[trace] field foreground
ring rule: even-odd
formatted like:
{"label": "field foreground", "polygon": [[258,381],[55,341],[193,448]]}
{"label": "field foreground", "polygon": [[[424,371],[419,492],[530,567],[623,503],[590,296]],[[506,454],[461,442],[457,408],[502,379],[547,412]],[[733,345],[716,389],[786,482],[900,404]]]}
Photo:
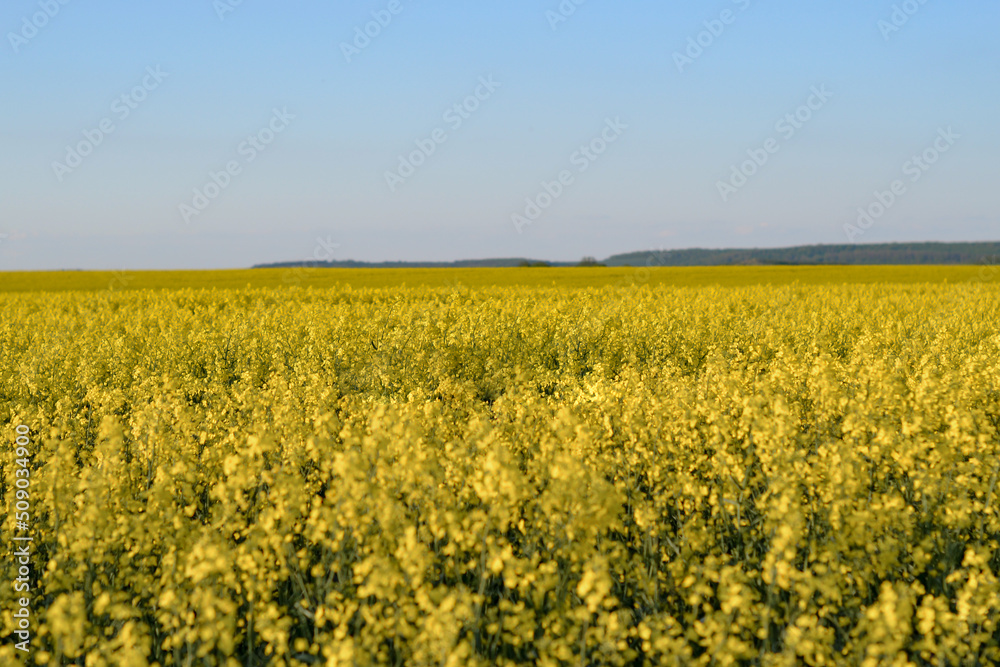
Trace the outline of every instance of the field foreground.
{"label": "field foreground", "polygon": [[[19,479],[30,478],[32,661],[43,664],[132,665],[515,665],[985,665],[1000,662],[1000,488],[1000,284],[973,280],[960,284],[781,285],[734,287],[432,287],[131,290],[0,294],[0,514],[4,536],[23,535],[15,509]],[[20,593],[0,585],[3,636],[14,637]],[[0,648],[0,664],[19,664],[25,657],[10,638]],[[0,564],[6,582],[16,581],[19,566],[12,547]]]}

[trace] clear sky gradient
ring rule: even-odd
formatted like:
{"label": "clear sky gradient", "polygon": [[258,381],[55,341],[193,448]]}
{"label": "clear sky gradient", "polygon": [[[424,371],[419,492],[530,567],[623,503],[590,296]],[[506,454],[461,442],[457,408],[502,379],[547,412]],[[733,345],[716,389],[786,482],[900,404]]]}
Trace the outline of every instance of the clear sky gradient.
{"label": "clear sky gradient", "polygon": [[164,1],[6,0],[0,7],[0,270],[72,268],[220,268],[299,259],[432,260],[510,256],[565,260],[652,248],[781,246],[814,243],[1000,239],[1000,39],[1000,5],[994,0],[826,0],[716,0],[705,2],[507,0],[503,2],[190,0]]}

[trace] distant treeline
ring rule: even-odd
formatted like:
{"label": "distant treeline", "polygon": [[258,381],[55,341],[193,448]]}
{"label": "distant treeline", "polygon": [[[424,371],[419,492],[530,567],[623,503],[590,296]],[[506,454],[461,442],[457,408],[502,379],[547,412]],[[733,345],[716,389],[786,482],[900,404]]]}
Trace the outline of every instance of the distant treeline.
{"label": "distant treeline", "polygon": [[552,262],[523,258],[494,258],[492,259],[460,260],[449,262],[408,262],[404,261],[382,262],[367,262],[351,260],[333,261],[297,261],[255,265],[251,268],[315,267],[320,268],[472,268],[542,266],[569,266],[577,264],[576,262]]}
{"label": "distant treeline", "polygon": [[909,243],[849,245],[816,245],[769,249],[693,249],[658,251],[645,251],[615,255],[602,262],[609,266],[715,266],[738,265],[892,265],[1000,263],[1000,242],[982,242],[978,243]]}
{"label": "distant treeline", "polygon": [[275,268],[308,266],[322,268],[436,268],[586,266],[721,266],[744,265],[851,265],[1000,264],[1000,242],[980,242],[976,243],[910,243],[831,245],[817,245],[764,249],[698,249],[643,251],[614,255],[598,263],[594,258],[586,257],[580,262],[554,262],[524,258],[503,258],[438,262],[366,262],[350,260],[322,262],[299,261],[257,265],[252,268]]}

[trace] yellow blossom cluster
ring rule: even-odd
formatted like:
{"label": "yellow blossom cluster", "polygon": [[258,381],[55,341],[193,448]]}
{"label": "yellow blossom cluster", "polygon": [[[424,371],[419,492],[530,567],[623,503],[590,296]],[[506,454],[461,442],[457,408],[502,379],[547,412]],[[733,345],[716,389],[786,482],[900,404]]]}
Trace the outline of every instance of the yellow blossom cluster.
{"label": "yellow blossom cluster", "polygon": [[14,535],[15,428],[31,428],[32,639],[30,658],[13,646],[16,558],[0,558],[0,664],[121,666],[555,665],[980,665],[1000,663],[1000,285],[971,283],[712,287],[301,288],[0,294],[0,528]]}

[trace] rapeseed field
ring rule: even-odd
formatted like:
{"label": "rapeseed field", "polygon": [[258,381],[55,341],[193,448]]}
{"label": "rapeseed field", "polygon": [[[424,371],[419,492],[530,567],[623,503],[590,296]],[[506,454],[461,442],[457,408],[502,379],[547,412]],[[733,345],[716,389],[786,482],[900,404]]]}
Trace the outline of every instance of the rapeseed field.
{"label": "rapeseed field", "polygon": [[152,289],[134,283],[82,289],[10,287],[0,300],[0,519],[8,551],[0,562],[1,664],[23,664],[17,632],[28,618],[33,662],[52,665],[899,665],[984,665],[1000,663],[1000,279],[982,280],[973,268],[954,279],[879,281],[744,278],[742,285],[628,280],[635,268],[583,285],[552,284],[545,268],[533,284],[351,284]]}

